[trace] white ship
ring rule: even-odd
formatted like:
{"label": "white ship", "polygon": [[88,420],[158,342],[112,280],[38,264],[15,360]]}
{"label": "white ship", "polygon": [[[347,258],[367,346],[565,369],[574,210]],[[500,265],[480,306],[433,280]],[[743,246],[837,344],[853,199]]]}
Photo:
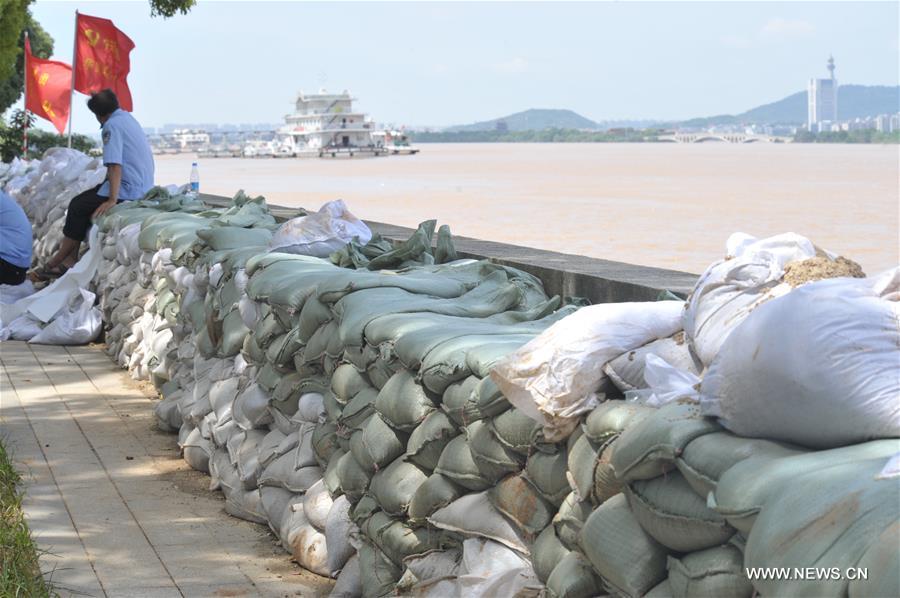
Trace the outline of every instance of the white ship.
{"label": "white ship", "polygon": [[284,140],[284,144],[296,155],[324,155],[337,152],[348,153],[354,150],[375,150],[371,134],[375,124],[363,113],[354,111],[352,105],[354,99],[346,90],[340,94],[329,93],[323,89],[315,94],[306,94],[301,91],[296,100],[296,111],[285,117],[286,124],[278,131]]}

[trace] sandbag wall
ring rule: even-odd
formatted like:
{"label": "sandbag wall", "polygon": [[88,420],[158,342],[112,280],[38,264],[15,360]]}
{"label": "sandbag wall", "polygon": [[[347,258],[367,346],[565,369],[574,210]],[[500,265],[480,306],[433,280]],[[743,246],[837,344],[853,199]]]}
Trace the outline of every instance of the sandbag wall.
{"label": "sandbag wall", "polygon": [[[644,369],[656,355],[693,383],[711,366],[726,337],[714,319],[737,320],[724,309],[702,305],[704,284],[721,295],[722,282],[705,273],[684,315],[664,337],[589,364],[597,407],[575,417],[566,437],[550,441],[540,421],[511,405],[489,375],[494,366],[576,311],[546,297],[539,282],[525,273],[483,262],[456,259],[447,229],[442,226],[435,251],[430,243],[435,223],[426,223],[399,248],[377,238],[366,244],[351,243],[328,260],[268,251],[276,224],[261,200],[238,194],[229,208],[215,208],[156,188],[144,201],[119,205],[100,221],[103,263],[94,282],[103,312],[109,354],[138,379],[151,379],[164,398],[156,407],[160,427],[177,434],[185,459],[224,492],[228,513],[268,526],[302,567],[338,578],[335,595],[517,595],[592,596],[606,592],[624,596],[783,595],[810,581],[748,579],[743,567],[781,566],[868,567],[870,581],[820,580],[811,593],[829,595],[900,595],[900,574],[895,562],[897,478],[883,475],[884,462],[900,449],[891,438],[820,451],[784,440],[740,438],[703,413],[703,400],[682,389],[662,388]],[[726,306],[745,317],[748,304],[776,304],[786,278],[780,275],[750,292],[728,294]],[[835,513],[831,537],[815,525],[824,513]],[[846,276],[852,268],[829,259],[830,276]],[[811,245],[786,262],[812,260],[817,252]],[[841,507],[849,494],[859,498],[858,510]],[[632,393],[646,404],[618,400]],[[732,258],[729,267],[749,267]]]}
{"label": "sandbag wall", "polygon": [[[777,515],[783,503],[764,509],[768,494],[790,492],[784,475],[753,486],[762,471],[814,473],[834,456],[783,443],[737,437],[703,414],[690,397],[657,408],[613,399],[648,387],[642,366],[649,353],[696,376],[702,368],[683,332],[631,350],[605,364],[602,401],[564,441],[548,442],[539,423],[511,406],[488,375],[492,366],[574,311],[546,298],[534,278],[483,262],[460,261],[436,265],[418,237],[398,249],[349,246],[336,262],[363,267],[373,259],[408,268],[390,272],[347,269],[317,258],[266,252],[265,241],[274,226],[261,201],[238,196],[232,208],[212,210],[177,197],[118,209],[103,224],[109,262],[100,278],[110,351],[138,377],[153,379],[164,396],[157,409],[161,428],[176,431],[187,462],[212,476],[214,486],[224,490],[229,513],[268,525],[299,563],[311,571],[337,577],[336,595],[511,595],[545,590],[551,595],[751,596],[754,589],[777,595],[787,582],[748,580],[743,567],[772,562],[771,554],[781,554],[804,566],[815,563],[810,539],[799,535],[791,554],[771,550],[773,529],[786,524]],[[894,441],[879,441],[833,451],[849,472],[866,460],[873,468],[897,449]],[[870,501],[883,504],[867,519],[848,514],[841,525],[857,531],[892,514],[883,505],[894,485],[866,485]],[[856,566],[866,554],[874,569],[891,536],[858,545],[841,561]],[[788,525],[799,526],[811,516],[798,511]],[[848,483],[845,472],[827,484]],[[818,589],[841,595],[834,583]]]}
{"label": "sandbag wall", "polygon": [[61,241],[65,212],[69,203],[73,197],[102,183],[105,179],[106,169],[99,158],[92,158],[78,151],[64,148],[52,148],[45,153],[41,160],[23,161],[15,160],[9,164],[0,164],[0,186],[21,205],[33,226],[33,265],[44,264],[57,250]]}

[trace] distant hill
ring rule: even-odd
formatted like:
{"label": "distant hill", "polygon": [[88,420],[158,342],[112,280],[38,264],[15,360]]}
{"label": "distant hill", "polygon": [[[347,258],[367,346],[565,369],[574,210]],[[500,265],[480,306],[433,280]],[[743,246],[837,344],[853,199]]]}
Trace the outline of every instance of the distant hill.
{"label": "distant hill", "polygon": [[[666,127],[680,126],[693,127],[733,124],[772,124],[797,125],[807,122],[807,92],[801,91],[774,102],[753,108],[737,115],[721,115],[691,119],[685,121],[633,120],[595,122],[571,110],[563,109],[531,109],[499,118],[466,125],[458,125],[443,129],[442,133],[469,133],[493,131],[502,134],[528,131],[565,130],[581,130],[604,131],[611,129]],[[841,85],[838,92],[838,117],[842,120],[861,118],[900,111],[900,86],[881,86]]]}
{"label": "distant hill", "polygon": [[496,130],[521,131],[552,129],[598,129],[597,123],[570,110],[560,109],[530,109],[525,111],[509,115],[501,118],[464,125],[449,127],[444,131],[451,132],[491,131]]}
{"label": "distant hill", "polygon": [[[690,127],[701,127],[713,125],[746,123],[767,124],[801,124],[807,121],[807,93],[803,91],[791,95],[778,101],[760,106],[736,115],[720,115],[711,117],[697,118],[681,122],[680,125]],[[841,85],[838,90],[838,119],[843,120],[861,118],[900,111],[900,86],[881,86]]]}

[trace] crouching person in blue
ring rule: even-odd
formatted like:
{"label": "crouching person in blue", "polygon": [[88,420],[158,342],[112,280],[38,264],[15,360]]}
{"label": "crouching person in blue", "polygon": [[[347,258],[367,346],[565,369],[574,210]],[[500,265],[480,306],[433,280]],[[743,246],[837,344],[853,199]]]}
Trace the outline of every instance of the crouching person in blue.
{"label": "crouching person in blue", "polygon": [[19,285],[25,281],[27,271],[31,264],[32,252],[32,227],[26,215],[20,205],[0,188],[0,284],[7,285]]}
{"label": "crouching person in blue", "polygon": [[149,143],[139,123],[130,113],[120,109],[117,97],[111,90],[106,89],[92,95],[86,104],[101,124],[104,164],[107,168],[107,177],[104,183],[73,198],[68,207],[60,248],[44,267],[34,272],[34,278],[46,280],[60,276],[77,261],[81,244],[87,236],[92,221],[120,202],[141,199],[154,185],[154,161]]}

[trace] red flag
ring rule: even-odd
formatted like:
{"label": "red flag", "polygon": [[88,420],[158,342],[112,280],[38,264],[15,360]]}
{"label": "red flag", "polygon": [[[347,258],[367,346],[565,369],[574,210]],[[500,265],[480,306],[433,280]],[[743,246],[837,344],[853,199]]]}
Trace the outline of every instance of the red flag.
{"label": "red flag", "polygon": [[72,78],[72,68],[67,64],[61,62],[34,57],[31,51],[30,42],[26,36],[25,45],[25,69],[26,99],[25,108],[40,117],[51,121],[60,134],[64,132],[70,113],[71,96],[70,89]]}
{"label": "red flag", "polygon": [[129,53],[134,47],[133,41],[116,27],[111,20],[78,14],[76,26],[75,79],[75,90],[85,94],[90,94],[106,88],[110,89],[116,94],[121,108],[127,111],[132,111],[133,107],[131,95],[126,79],[130,69]]}

